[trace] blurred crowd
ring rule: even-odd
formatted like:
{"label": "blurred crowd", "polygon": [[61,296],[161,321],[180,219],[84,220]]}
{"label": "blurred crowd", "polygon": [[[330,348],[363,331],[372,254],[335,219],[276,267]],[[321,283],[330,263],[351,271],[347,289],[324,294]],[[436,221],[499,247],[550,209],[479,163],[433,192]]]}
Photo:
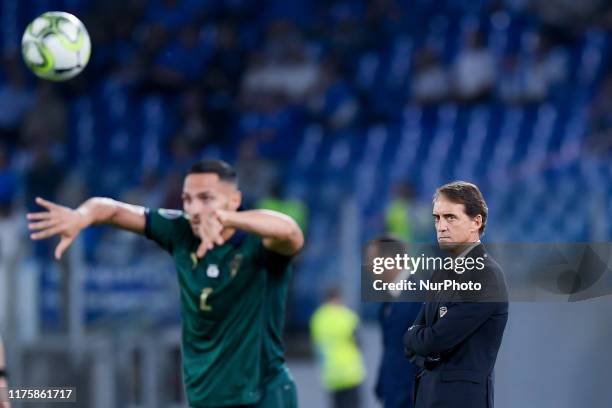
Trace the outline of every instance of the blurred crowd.
{"label": "blurred crowd", "polygon": [[[169,108],[161,113],[169,124],[159,145],[168,161],[142,175],[141,179],[120,193],[145,205],[178,207],[181,173],[195,157],[213,152],[237,163],[248,204],[268,195],[282,196],[283,168],[294,160],[306,124],[318,123],[331,135],[374,123],[393,121],[406,105],[502,103],[508,105],[538,104],[551,99],[567,98],[563,91],[572,62],[571,46],[593,27],[606,31],[612,29],[612,9],[603,1],[449,1],[442,2],[391,0],[361,1],[268,1],[130,0],[118,1],[76,2],[93,41],[92,59],[83,74],[67,83],[57,84],[36,80],[26,72],[16,45],[4,49],[0,77],[0,199],[0,215],[7,216],[15,206],[30,205],[37,194],[55,200],[60,190],[63,203],[73,205],[96,190],[82,180],[67,153],[79,98],[114,86],[135,100],[151,94],[163,98]],[[595,91],[589,109],[593,151],[611,150],[612,74],[608,73],[604,85]],[[511,32],[515,23],[527,28],[518,39],[498,38],[496,32]],[[445,33],[461,32],[461,38],[445,38]],[[390,65],[382,71],[379,64]],[[457,31],[448,28],[461,25]]]}

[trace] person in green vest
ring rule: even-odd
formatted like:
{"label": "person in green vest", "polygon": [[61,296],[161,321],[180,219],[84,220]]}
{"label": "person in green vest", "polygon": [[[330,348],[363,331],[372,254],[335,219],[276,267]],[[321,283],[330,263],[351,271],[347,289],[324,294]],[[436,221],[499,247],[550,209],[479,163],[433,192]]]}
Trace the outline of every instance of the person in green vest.
{"label": "person in green vest", "polygon": [[287,215],[296,221],[304,233],[306,233],[307,227],[307,220],[308,214],[306,206],[299,198],[286,198],[282,193],[282,187],[280,183],[275,183],[272,187],[269,195],[257,201],[256,208],[265,209],[276,211]]}
{"label": "person in green vest", "polygon": [[412,202],[412,191],[408,183],[404,182],[397,185],[394,190],[392,199],[386,209],[385,214],[385,222],[386,232],[403,240],[406,242],[412,242],[413,238],[413,227],[411,221],[410,213]]}
{"label": "person in green vest", "polygon": [[358,315],[342,303],[340,292],[337,288],[331,288],[328,293],[325,301],[315,312],[310,321],[311,336],[321,361],[322,377],[323,385],[331,393],[332,407],[337,408],[358,408],[360,404],[360,386],[365,378],[365,370],[361,353],[357,344],[355,336],[359,323]]}
{"label": "person in green vest", "polygon": [[297,223],[286,215],[267,210],[238,211],[241,203],[241,194],[237,185],[237,176],[231,165],[219,160],[203,160],[193,165],[184,179],[182,192],[183,210],[152,209],[131,205],[106,198],[91,198],[74,210],[39,198],[35,201],[47,211],[27,214],[32,239],[37,240],[59,235],[61,239],[54,253],[58,260],[81,231],[90,225],[106,224],[144,235],[158,244],[172,256],[176,267],[180,291],[182,330],[183,375],[187,397],[191,407],[200,408],[243,406],[262,408],[292,408],[298,406],[295,385],[286,367],[281,337],[284,318],[284,304],[291,270],[289,261],[303,247],[304,237]]}

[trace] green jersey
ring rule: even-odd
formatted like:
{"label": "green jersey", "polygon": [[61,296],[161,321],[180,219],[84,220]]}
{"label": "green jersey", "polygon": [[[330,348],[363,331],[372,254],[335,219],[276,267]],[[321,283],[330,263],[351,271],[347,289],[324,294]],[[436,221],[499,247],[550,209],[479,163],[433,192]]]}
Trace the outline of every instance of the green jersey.
{"label": "green jersey", "polygon": [[193,233],[190,224],[181,211],[163,210],[147,210],[145,235],[155,241],[172,255],[176,266],[180,290],[182,329],[183,372],[186,391],[190,406],[203,407],[251,404],[259,400],[261,393],[261,370],[265,312],[265,293],[268,273],[266,265],[269,252],[265,250],[259,237],[237,231],[228,242],[207,252],[203,259],[198,259],[195,254],[200,241]]}
{"label": "green jersey", "polygon": [[284,326],[287,294],[291,276],[290,258],[270,251],[266,251],[266,264],[268,269],[267,284],[265,303],[266,321],[265,325],[266,329],[263,342],[263,382],[265,384],[273,380],[278,374],[283,372],[285,361],[283,340],[282,335]]}

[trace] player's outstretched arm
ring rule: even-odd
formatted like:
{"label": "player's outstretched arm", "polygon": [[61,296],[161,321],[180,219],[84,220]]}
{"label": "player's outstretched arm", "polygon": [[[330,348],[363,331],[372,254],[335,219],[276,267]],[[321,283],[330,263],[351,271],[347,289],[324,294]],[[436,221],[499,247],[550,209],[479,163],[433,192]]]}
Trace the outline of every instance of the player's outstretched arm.
{"label": "player's outstretched arm", "polygon": [[301,250],[304,244],[304,237],[300,228],[292,218],[279,212],[268,210],[253,210],[233,212],[216,210],[216,214],[221,224],[224,228],[233,228],[261,236],[263,240],[264,247],[271,251],[288,256],[294,255]]}
{"label": "player's outstretched arm", "polygon": [[31,239],[38,240],[49,238],[56,235],[60,235],[60,241],[55,250],[55,258],[60,259],[64,251],[70,246],[81,230],[91,225],[107,224],[138,233],[143,234],[145,229],[145,208],[120,202],[107,198],[96,198],[89,199],[76,209],[68,208],[40,198],[36,198],[36,203],[45,208],[45,211],[26,214],[29,221],[29,228],[32,232]]}

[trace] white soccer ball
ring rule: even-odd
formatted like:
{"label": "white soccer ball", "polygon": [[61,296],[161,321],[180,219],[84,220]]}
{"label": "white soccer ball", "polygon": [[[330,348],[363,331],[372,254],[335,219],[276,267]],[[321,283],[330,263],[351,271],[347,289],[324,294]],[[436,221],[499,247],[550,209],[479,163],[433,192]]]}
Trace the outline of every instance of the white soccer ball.
{"label": "white soccer ball", "polygon": [[72,14],[54,11],[45,13],[33,20],[27,27],[22,38],[22,54],[26,64],[34,74],[42,78],[54,81],[63,81],[74,77],[80,73],[88,63],[91,52],[91,45],[90,38],[85,27],[81,21]]}

